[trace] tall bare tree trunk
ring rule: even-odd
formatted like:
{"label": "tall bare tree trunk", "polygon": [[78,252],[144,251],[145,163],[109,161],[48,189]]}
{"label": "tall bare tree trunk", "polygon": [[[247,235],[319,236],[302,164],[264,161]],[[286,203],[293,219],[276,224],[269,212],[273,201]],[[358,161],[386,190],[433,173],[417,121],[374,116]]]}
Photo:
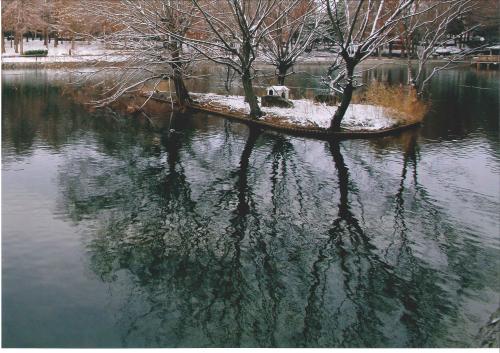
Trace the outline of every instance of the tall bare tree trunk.
{"label": "tall bare tree trunk", "polygon": [[416,86],[415,85],[414,79],[415,80],[413,73],[412,65],[411,60],[411,58],[408,54],[407,61],[407,82],[408,86],[412,87]]}
{"label": "tall bare tree trunk", "polygon": [[354,70],[356,63],[351,59],[346,60],[347,78],[347,83],[344,89],[340,106],[337,109],[332,119],[331,124],[329,129],[335,132],[340,131],[341,122],[344,116],[351,101],[354,88],[353,82],[354,74]]}
{"label": "tall bare tree trunk", "polygon": [[[245,62],[243,66],[242,79],[245,97],[245,101],[249,104],[250,108],[250,116],[253,118],[257,118],[261,116],[262,112],[259,106],[256,95],[254,91],[251,75],[250,62]],[[252,51],[252,46],[250,42],[250,38],[246,38],[246,39],[242,46],[243,51],[242,55],[245,60],[249,60],[251,51]]]}
{"label": "tall bare tree trunk", "polygon": [[19,34],[16,32],[14,36],[14,43],[15,53],[19,53]]}
{"label": "tall bare tree trunk", "polygon": [[71,36],[71,45],[69,51],[69,56],[72,56],[72,54],[74,50],[75,45],[74,38],[75,37]]}
{"label": "tall bare tree trunk", "polygon": [[278,85],[284,86],[287,73],[290,68],[290,65],[284,64],[282,64],[278,66]]}
{"label": "tall bare tree trunk", "polygon": [[257,118],[261,116],[262,112],[258,104],[257,97],[254,91],[253,85],[251,77],[251,73],[248,69],[242,76],[242,81],[245,95],[245,99],[250,106],[250,116],[253,118]]}
{"label": "tall bare tree trunk", "polygon": [[106,26],[104,22],[102,29],[104,44],[104,49],[107,49],[108,48],[107,43],[106,30]]}
{"label": "tall bare tree trunk", "polygon": [[24,47],[23,45],[22,34],[20,35],[21,37],[19,41],[20,46],[19,51],[22,56],[24,53]]}
{"label": "tall bare tree trunk", "polygon": [[180,49],[178,46],[182,44],[172,44],[176,47],[172,52],[172,57],[173,61],[171,65],[173,70],[173,79],[176,93],[179,105],[182,111],[186,109],[186,108],[192,101],[189,95],[189,93],[184,83],[183,74],[182,68],[180,62],[181,58],[180,57]]}
{"label": "tall bare tree trunk", "polygon": [[46,27],[43,31],[44,46],[48,47],[48,31]]}
{"label": "tall bare tree trunk", "polygon": [[4,53],[5,53],[5,49],[4,36],[3,29],[1,32],[1,52]]}
{"label": "tall bare tree trunk", "polygon": [[57,33],[55,34],[54,43],[54,48],[58,47],[59,42],[59,38]]}

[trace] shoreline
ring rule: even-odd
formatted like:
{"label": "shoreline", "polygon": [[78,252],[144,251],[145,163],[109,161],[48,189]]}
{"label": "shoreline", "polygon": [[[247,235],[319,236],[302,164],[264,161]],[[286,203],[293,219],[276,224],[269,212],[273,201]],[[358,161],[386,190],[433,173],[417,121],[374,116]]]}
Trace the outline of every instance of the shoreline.
{"label": "shoreline", "polygon": [[[339,139],[360,139],[381,137],[395,135],[407,130],[418,128],[423,123],[420,121],[397,125],[391,127],[374,130],[351,130],[345,129],[336,133],[325,128],[315,127],[307,127],[296,124],[285,124],[285,118],[282,117],[284,123],[277,123],[272,121],[252,118],[247,114],[237,111],[232,111],[227,107],[217,107],[221,109],[210,108],[197,102],[194,102],[187,108],[196,111],[203,112],[219,116],[225,118],[238,121],[252,127],[268,129],[296,136],[314,138],[322,140]],[[154,95],[150,99],[170,106],[172,102]]]}
{"label": "shoreline", "polygon": [[74,61],[37,61],[36,62],[34,58],[32,61],[12,62],[4,62],[2,59],[1,66],[2,70],[14,70],[25,69],[29,70],[44,69],[50,70],[51,69],[65,69],[88,68],[99,68],[109,64],[116,63],[116,61],[113,62],[109,61],[94,61],[90,60]]}
{"label": "shoreline", "polygon": [[336,139],[360,139],[382,137],[392,135],[396,135],[404,131],[421,126],[422,122],[419,122],[407,124],[384,129],[370,131],[368,130],[331,132],[327,129],[316,128],[294,127],[277,124],[267,121],[253,119],[247,116],[243,116],[235,113],[212,110],[205,107],[201,107],[197,104],[191,106],[191,109],[216,115],[226,118],[239,121],[254,127],[267,128],[276,131],[296,136],[315,138],[323,140]]}
{"label": "shoreline", "polygon": [[[288,134],[323,139],[335,138],[340,139],[348,139],[377,137],[395,134],[408,129],[417,127],[421,125],[421,118],[417,121],[410,116],[399,121],[385,122],[386,114],[377,115],[375,110],[386,109],[381,106],[360,104],[352,104],[353,114],[356,124],[346,124],[341,131],[334,132],[328,129],[329,120],[333,113],[327,105],[321,105],[315,109],[316,103],[312,102],[305,102],[309,106],[297,109],[289,115],[288,111],[268,112],[260,119],[250,118],[249,113],[240,107],[242,102],[236,102],[236,108],[234,102],[223,101],[218,103],[214,100],[215,106],[206,101],[197,99],[189,108],[193,110],[212,114],[239,121],[252,126],[283,132]],[[37,69],[43,70],[58,69],[98,68],[109,63],[104,61],[75,60],[71,61],[42,61],[36,62],[34,58],[28,58],[30,61],[2,63],[2,70]],[[367,59],[368,66],[374,62],[382,64],[393,64],[395,60],[384,58]],[[227,96],[210,93],[199,93],[191,92],[194,96],[199,95],[206,96],[213,95],[216,99],[233,98],[238,96]],[[160,95],[154,94],[151,99],[158,102],[171,105],[171,101],[164,98]],[[374,116],[367,120],[362,118],[366,115]],[[294,100],[294,104],[303,103],[299,100]],[[354,111],[356,105],[362,108]],[[315,64],[312,62],[308,62],[304,65]],[[308,126],[303,124],[313,122]],[[328,123],[324,121],[327,117]],[[318,123],[318,119],[323,121]]]}
{"label": "shoreline", "polygon": [[[1,61],[1,66],[2,70],[28,69],[51,69],[69,68],[102,67],[111,64],[115,64],[121,60],[95,60],[94,58],[102,56],[82,55],[80,56],[76,55],[74,56],[52,56],[36,58],[37,57],[11,56],[2,56]],[[370,57],[359,65],[371,65],[378,64],[382,65],[403,63],[405,66],[408,59],[396,57],[391,58],[385,57]],[[321,65],[327,65],[331,62],[329,57],[320,56],[315,58],[306,58],[295,65],[298,66]],[[256,60],[254,63],[260,67],[271,67],[273,66],[261,60]],[[443,59],[432,59],[427,62],[431,64],[448,62]],[[467,60],[457,63],[461,66],[472,66],[472,60]],[[203,65],[209,65],[212,63],[208,61],[201,64]],[[23,60],[21,61],[9,60],[18,58]],[[412,63],[417,61],[413,58]]]}

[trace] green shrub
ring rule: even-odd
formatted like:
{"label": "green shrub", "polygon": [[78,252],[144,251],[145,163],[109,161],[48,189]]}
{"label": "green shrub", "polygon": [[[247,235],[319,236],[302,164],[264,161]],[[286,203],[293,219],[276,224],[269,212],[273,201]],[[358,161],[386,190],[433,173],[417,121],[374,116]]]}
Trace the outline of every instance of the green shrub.
{"label": "green shrub", "polygon": [[42,49],[38,50],[28,50],[24,52],[23,56],[47,56],[48,52],[48,50]]}

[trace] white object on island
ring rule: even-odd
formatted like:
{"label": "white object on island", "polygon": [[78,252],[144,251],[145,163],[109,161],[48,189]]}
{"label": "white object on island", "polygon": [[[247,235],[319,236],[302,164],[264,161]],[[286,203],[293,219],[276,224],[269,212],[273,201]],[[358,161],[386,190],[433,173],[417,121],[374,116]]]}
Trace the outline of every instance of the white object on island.
{"label": "white object on island", "polygon": [[281,96],[282,98],[289,99],[289,88],[285,86],[270,86],[266,88],[266,94],[270,96]]}

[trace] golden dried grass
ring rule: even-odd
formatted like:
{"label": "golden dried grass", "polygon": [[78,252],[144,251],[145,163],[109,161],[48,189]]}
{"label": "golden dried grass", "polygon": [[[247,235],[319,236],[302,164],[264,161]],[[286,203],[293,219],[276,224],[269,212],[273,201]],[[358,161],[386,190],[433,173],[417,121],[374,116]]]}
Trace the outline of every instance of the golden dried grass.
{"label": "golden dried grass", "polygon": [[353,98],[353,103],[368,104],[384,107],[388,109],[391,116],[398,121],[399,124],[407,124],[416,123],[422,121],[429,109],[429,104],[419,99],[415,90],[400,86],[391,86],[378,82],[373,82],[359,95]]}

